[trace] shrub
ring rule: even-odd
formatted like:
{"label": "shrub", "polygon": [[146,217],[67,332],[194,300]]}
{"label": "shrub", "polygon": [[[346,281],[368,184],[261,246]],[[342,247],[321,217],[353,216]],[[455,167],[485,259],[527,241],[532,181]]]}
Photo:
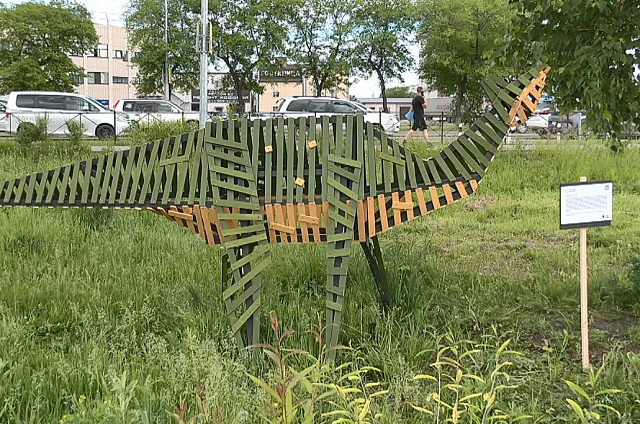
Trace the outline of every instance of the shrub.
{"label": "shrub", "polygon": [[71,119],[66,121],[67,131],[67,136],[69,137],[69,141],[74,145],[78,145],[84,135],[85,130],[85,126],[82,122]]}
{"label": "shrub", "polygon": [[627,264],[625,275],[613,276],[604,282],[600,289],[600,294],[601,298],[608,300],[623,307],[631,307],[640,304],[640,256],[631,259]]}
{"label": "shrub", "polygon": [[129,136],[129,141],[131,145],[140,145],[153,142],[192,131],[197,130],[198,126],[196,123],[189,123],[183,120],[168,122],[158,121],[147,123],[132,123],[132,124],[127,131]]}
{"label": "shrub", "polygon": [[21,123],[16,136],[16,141],[22,145],[29,145],[35,142],[40,142],[48,140],[48,126],[49,120],[47,116],[38,116],[35,120],[35,122],[25,122]]}

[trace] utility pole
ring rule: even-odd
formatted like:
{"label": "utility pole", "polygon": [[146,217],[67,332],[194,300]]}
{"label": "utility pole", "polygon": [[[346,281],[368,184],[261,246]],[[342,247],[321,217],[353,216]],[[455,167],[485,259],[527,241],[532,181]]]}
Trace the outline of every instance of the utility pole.
{"label": "utility pole", "polygon": [[170,101],[169,86],[169,75],[168,52],[168,0],[164,0],[164,36],[165,54],[165,58],[163,72],[163,76],[164,96],[165,100]]}
{"label": "utility pole", "polygon": [[201,0],[201,23],[200,52],[200,93],[199,116],[199,122],[200,128],[204,128],[207,120],[208,104],[208,45],[207,41],[208,33],[208,0]]}

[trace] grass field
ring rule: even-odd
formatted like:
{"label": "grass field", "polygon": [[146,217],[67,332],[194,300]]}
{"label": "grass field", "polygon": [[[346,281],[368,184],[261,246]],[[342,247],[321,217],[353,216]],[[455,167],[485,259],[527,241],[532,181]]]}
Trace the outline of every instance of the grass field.
{"label": "grass field", "polygon": [[[469,378],[460,384],[461,394],[489,390],[496,346],[511,338],[510,348],[524,355],[509,354],[509,384],[520,387],[501,390],[495,407],[526,423],[581,423],[565,399],[570,397],[590,411],[598,411],[604,423],[639,423],[640,415],[640,151],[633,148],[618,156],[595,146],[500,152],[475,196],[380,236],[394,307],[385,314],[380,306],[365,257],[357,244],[353,247],[340,343],[358,349],[358,363],[379,368],[373,377],[390,392],[372,404],[380,423],[436,423],[435,417],[415,411],[410,404],[436,409],[434,381],[413,379],[417,374],[434,374],[435,346],[457,346],[459,354],[473,343],[487,344],[465,358],[462,372],[483,377],[484,383]],[[170,423],[173,408],[185,400],[190,414],[196,413],[195,396],[199,393],[211,418],[197,422],[255,423],[268,396],[248,379],[247,372],[274,380],[269,363],[263,356],[252,357],[236,350],[221,303],[220,249],[205,246],[200,239],[153,214],[139,211],[0,209],[0,423]],[[273,247],[273,266],[264,271],[262,335],[272,342],[267,319],[270,310],[276,310],[283,327],[296,330],[287,345],[313,352],[316,347],[309,333],[319,312],[324,314],[325,246]],[[592,362],[603,370],[592,389],[580,367],[578,231],[558,231],[558,184],[577,180],[581,176],[615,181],[614,225],[589,230],[591,333]],[[90,157],[85,148],[22,148],[0,145],[0,180]],[[619,410],[621,416],[578,397],[563,380],[574,381],[591,394],[604,389],[622,389],[598,395],[601,403]],[[425,157],[435,152],[417,141],[409,146]],[[470,411],[461,417],[460,423],[482,422]],[[338,362],[349,360],[353,355],[340,352]],[[331,422],[338,417],[320,417],[316,422]],[[304,368],[306,359],[298,359],[294,366]],[[508,417],[490,422],[514,422]],[[435,337],[450,334],[436,344]]]}

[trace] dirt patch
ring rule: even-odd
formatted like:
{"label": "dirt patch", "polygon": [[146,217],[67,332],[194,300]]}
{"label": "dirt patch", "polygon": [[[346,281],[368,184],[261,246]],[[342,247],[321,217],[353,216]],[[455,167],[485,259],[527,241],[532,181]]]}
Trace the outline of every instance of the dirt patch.
{"label": "dirt patch", "polygon": [[480,211],[485,210],[492,206],[494,202],[494,197],[488,196],[466,202],[464,206],[466,210],[473,211]]}

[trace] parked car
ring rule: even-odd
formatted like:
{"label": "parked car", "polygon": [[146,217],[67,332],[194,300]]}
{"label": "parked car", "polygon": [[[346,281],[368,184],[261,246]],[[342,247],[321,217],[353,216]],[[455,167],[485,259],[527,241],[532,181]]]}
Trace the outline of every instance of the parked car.
{"label": "parked car", "polygon": [[75,93],[24,91],[10,93],[5,112],[8,119],[9,132],[19,132],[25,124],[33,125],[38,117],[45,117],[48,121],[48,132],[53,135],[67,135],[68,131],[66,123],[70,120],[76,120],[82,123],[85,128],[84,136],[95,137],[103,139],[122,133],[129,125],[126,116],[111,111],[95,100],[87,96]]}
{"label": "parked car", "polygon": [[199,122],[199,112],[191,111],[187,111],[172,102],[161,100],[133,99],[123,99],[117,101],[113,107],[115,111],[125,113],[132,122],[176,121],[183,119],[189,122]]}
{"label": "parked car", "polygon": [[6,109],[7,101],[5,100],[1,100],[0,98],[0,132],[7,132],[8,130],[8,116],[6,113]]}
{"label": "parked car", "polygon": [[351,101],[334,98],[324,97],[290,97],[281,99],[277,104],[278,112],[281,116],[287,117],[310,116],[332,116],[342,114],[364,114],[364,122],[369,122],[375,124],[380,124],[385,131],[395,132],[399,130],[400,122],[396,117],[390,114],[372,111],[365,106]]}

